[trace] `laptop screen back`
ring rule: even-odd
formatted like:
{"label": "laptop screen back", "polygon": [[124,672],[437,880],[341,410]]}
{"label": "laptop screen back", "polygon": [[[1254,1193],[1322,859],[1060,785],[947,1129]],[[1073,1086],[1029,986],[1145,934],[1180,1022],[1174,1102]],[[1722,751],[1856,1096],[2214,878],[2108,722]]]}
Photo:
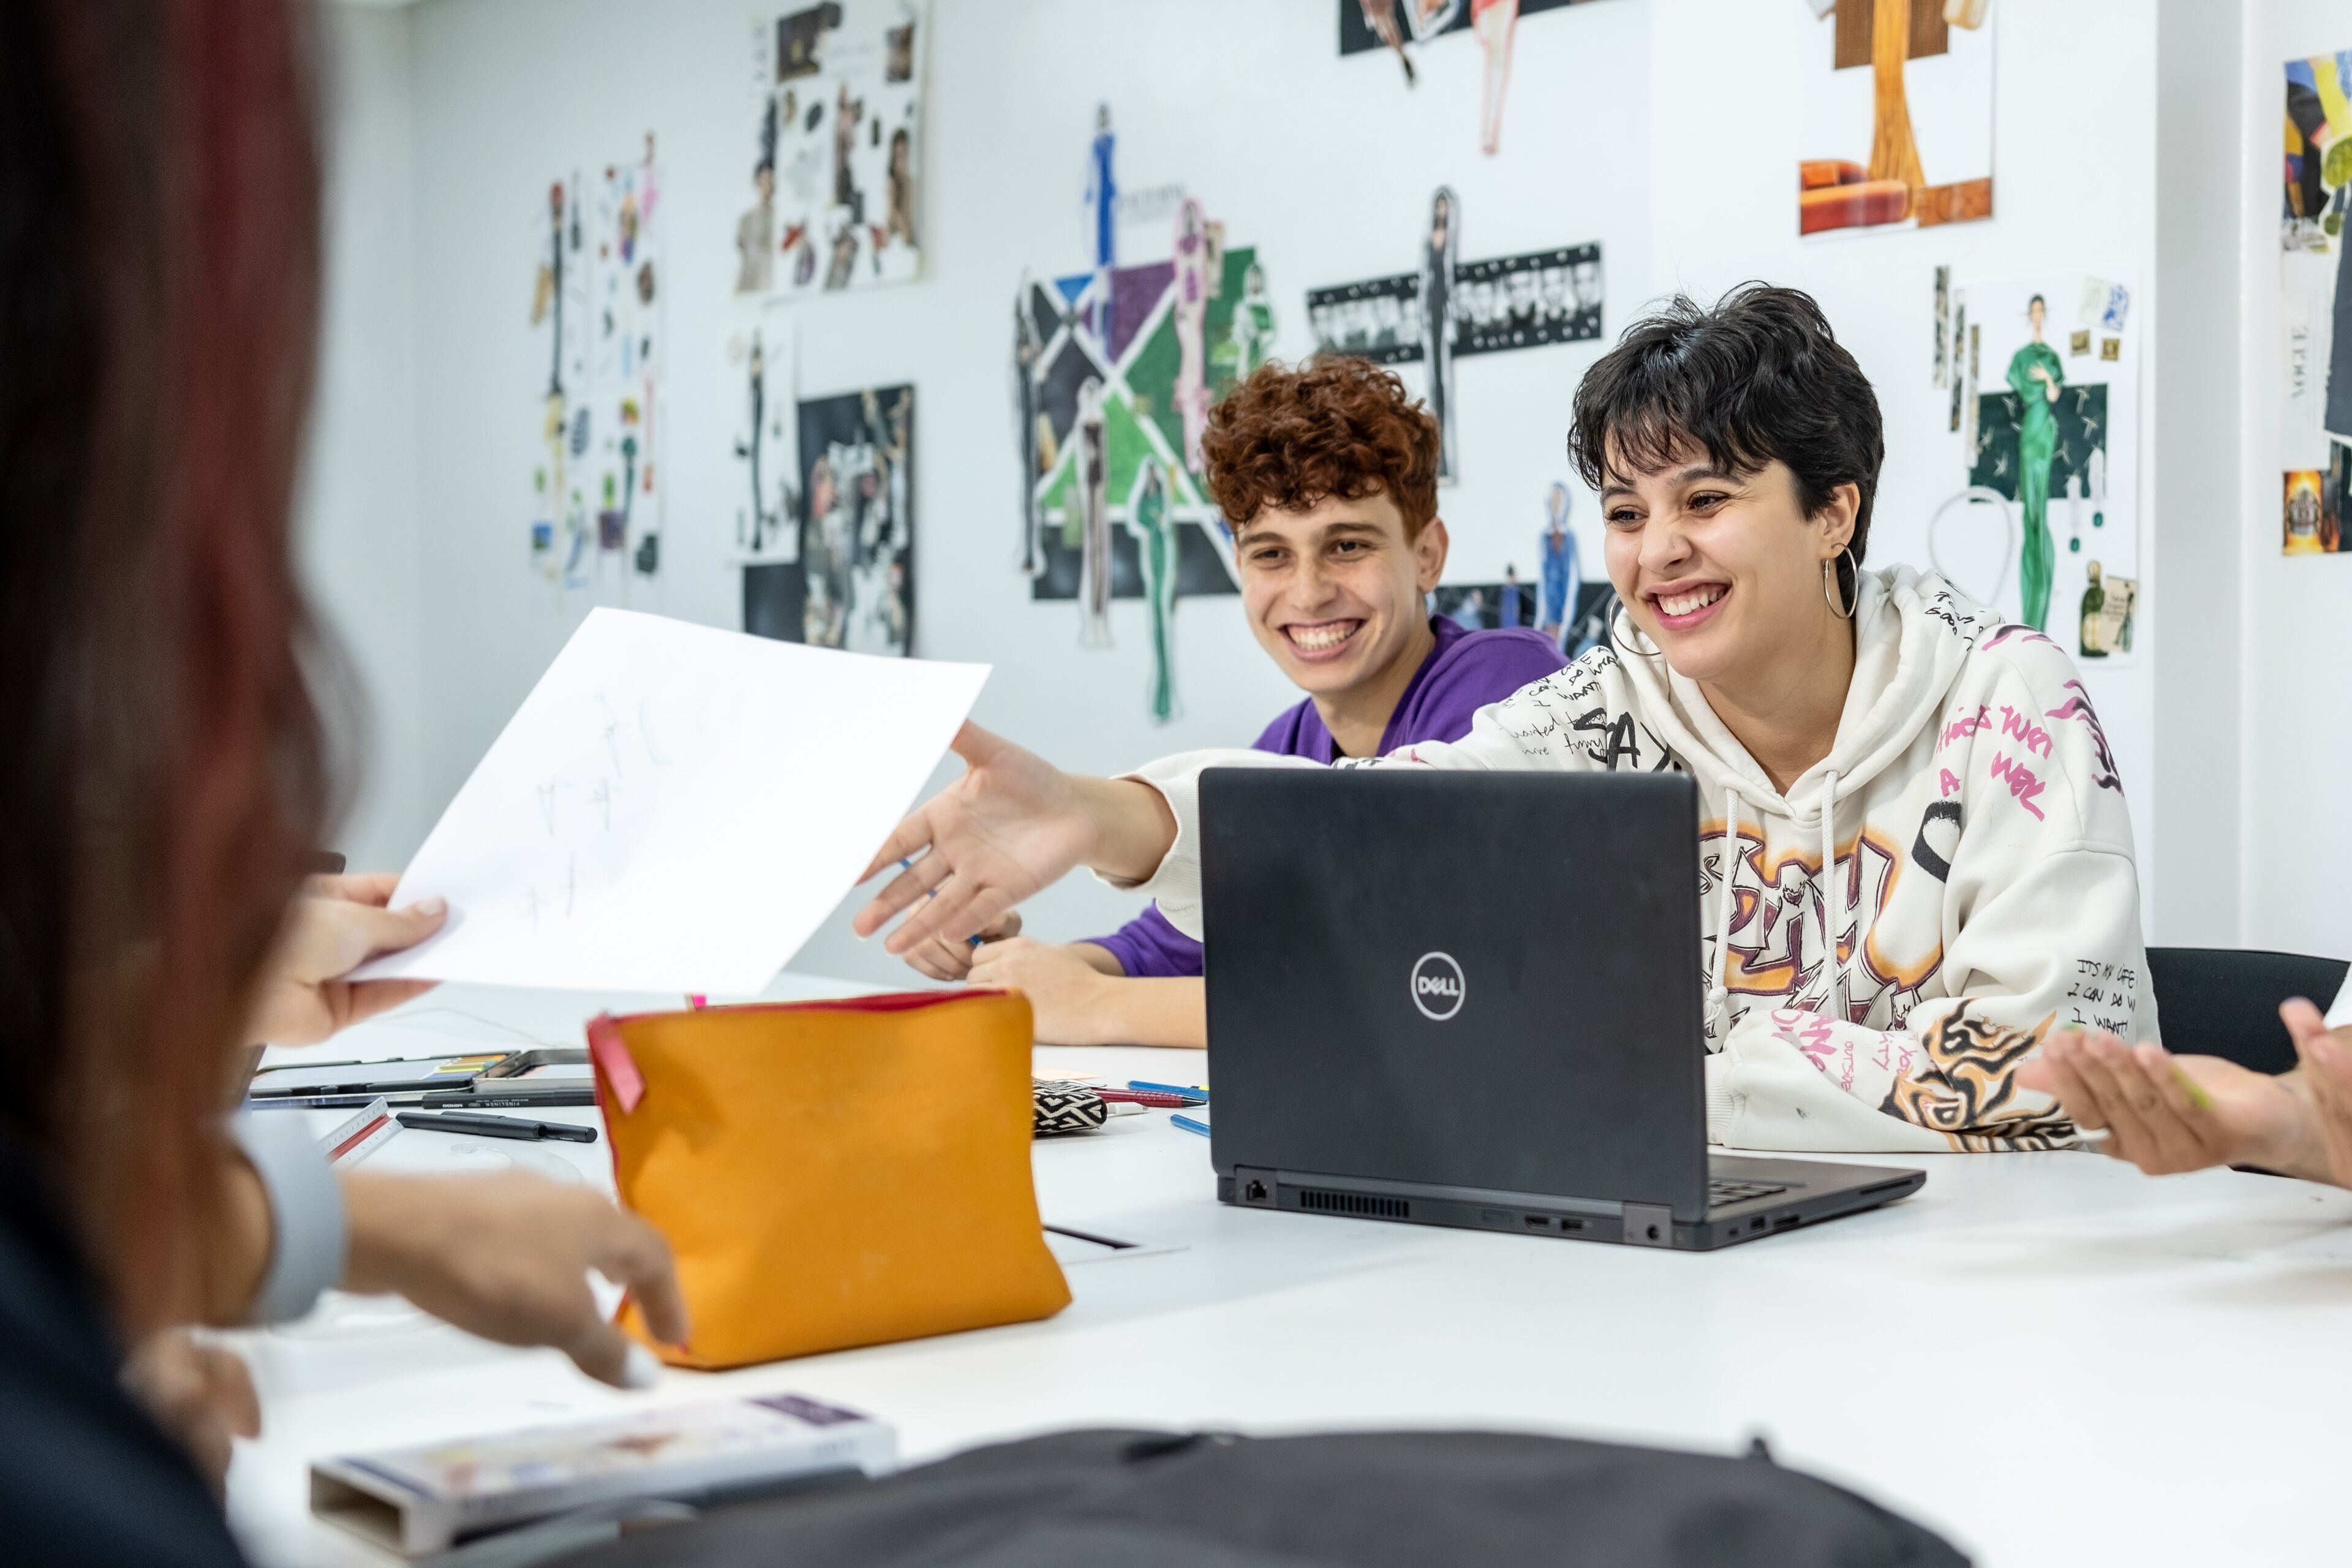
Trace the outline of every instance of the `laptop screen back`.
{"label": "laptop screen back", "polygon": [[1686,775],[1454,772],[1403,767],[1380,770],[1213,769],[1202,774],[1201,805],[1207,1006],[1216,1164],[1671,1205],[1678,1215],[1704,1213],[1706,1198],[1696,789]]}

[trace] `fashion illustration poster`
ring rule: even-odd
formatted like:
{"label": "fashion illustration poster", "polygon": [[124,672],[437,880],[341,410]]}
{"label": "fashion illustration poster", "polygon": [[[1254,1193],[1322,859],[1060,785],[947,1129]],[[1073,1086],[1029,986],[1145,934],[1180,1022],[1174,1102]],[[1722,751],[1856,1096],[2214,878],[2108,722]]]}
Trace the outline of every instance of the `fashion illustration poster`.
{"label": "fashion illustration poster", "polygon": [[758,13],[751,25],[749,134],[741,148],[742,192],[733,233],[734,294],[793,296],[910,281],[920,274],[923,232],[920,195],[924,60],[929,27],[927,0],[827,0],[794,10]]}

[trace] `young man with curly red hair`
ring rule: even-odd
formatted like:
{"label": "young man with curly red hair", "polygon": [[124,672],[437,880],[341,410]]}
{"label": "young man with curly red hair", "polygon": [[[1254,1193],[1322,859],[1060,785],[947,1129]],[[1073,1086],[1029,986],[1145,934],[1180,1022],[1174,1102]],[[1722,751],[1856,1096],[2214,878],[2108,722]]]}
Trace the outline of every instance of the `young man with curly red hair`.
{"label": "young man with curly red hair", "polygon": [[[1550,640],[1528,628],[1473,631],[1425,609],[1445,563],[1450,540],[1435,506],[1440,437],[1434,421],[1391,374],[1359,357],[1325,357],[1296,370],[1269,363],[1213,409],[1202,445],[1209,483],[1223,515],[1232,521],[1245,615],[1259,643],[1307,697],[1267,726],[1255,749],[1327,763],[1466,735],[1475,711],[1562,668],[1564,659]],[[1020,987],[1030,997],[1042,1043],[1205,1045],[1202,948],[1151,908],[1115,934],[1058,946],[1019,937],[1018,916],[1009,917],[969,959],[973,983]],[[962,953],[936,942],[915,950],[908,961],[938,979],[966,974]]]}

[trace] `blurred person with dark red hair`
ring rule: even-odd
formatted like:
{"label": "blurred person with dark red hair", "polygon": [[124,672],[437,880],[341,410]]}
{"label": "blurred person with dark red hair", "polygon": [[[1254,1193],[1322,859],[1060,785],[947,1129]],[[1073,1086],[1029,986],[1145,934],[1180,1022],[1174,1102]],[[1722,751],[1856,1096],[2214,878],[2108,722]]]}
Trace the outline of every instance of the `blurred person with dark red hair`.
{"label": "blurred person with dark red hair", "polygon": [[325,731],[303,670],[316,646],[289,558],[289,500],[312,385],[320,300],[320,177],[304,8],[288,0],[19,0],[0,7],[0,731],[10,745],[0,776],[0,1512],[12,1558],[52,1563],[235,1563],[238,1555],[189,1448],[218,1470],[254,1405],[241,1366],[176,1331],[298,1314],[329,1284],[401,1292],[460,1326],[512,1343],[552,1343],[610,1382],[651,1366],[594,1310],[590,1268],[634,1289],[665,1333],[686,1331],[666,1245],[593,1194],[534,1180],[331,1176],[307,1139],[232,1121],[251,1040],[312,1040],[414,993],[342,978],[371,952],[411,943],[439,924],[437,909],[383,910],[388,879],[303,879],[331,809]]}

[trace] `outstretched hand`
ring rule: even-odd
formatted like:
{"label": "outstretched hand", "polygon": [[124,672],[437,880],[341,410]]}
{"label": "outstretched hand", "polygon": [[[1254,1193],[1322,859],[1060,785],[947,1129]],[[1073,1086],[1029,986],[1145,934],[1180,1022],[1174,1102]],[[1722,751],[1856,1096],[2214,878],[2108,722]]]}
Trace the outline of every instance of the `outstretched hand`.
{"label": "outstretched hand", "polygon": [[896,863],[903,868],[854,919],[853,930],[869,937],[914,905],[886,940],[886,951],[901,957],[928,942],[958,943],[992,926],[1009,911],[1080,865],[1090,864],[1138,880],[1150,874],[1174,837],[1174,822],[1157,792],[1139,783],[1076,778],[976,725],[965,723],[950,748],[967,763],[965,773],[902,821],[860,879],[869,879]]}
{"label": "outstretched hand", "polygon": [[2017,1080],[2021,1086],[2053,1095],[2080,1129],[2105,1134],[2099,1150],[2152,1174],[2176,1173],[2227,1164],[2270,1164],[2293,1138],[2298,1113],[2295,1097],[2276,1079],[2217,1058],[2171,1055],[2152,1041],[2131,1046],[2109,1033],[2072,1031],[2051,1036],[2036,1057],[2021,1067]]}

